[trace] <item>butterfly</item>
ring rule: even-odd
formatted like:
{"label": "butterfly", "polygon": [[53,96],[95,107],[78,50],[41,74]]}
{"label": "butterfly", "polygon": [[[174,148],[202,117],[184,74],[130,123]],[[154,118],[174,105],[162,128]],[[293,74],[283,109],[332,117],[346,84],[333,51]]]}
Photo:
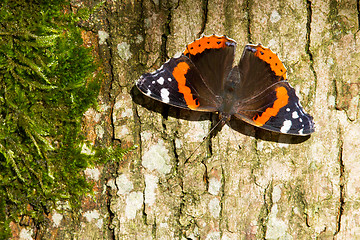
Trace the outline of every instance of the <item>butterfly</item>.
{"label": "butterfly", "polygon": [[254,126],[279,133],[304,136],[315,132],[313,118],[305,112],[294,90],[287,80],[287,71],[278,56],[269,49],[260,44],[256,45],[249,44],[245,46],[239,63],[233,66],[237,42],[225,36],[210,35],[202,37],[187,45],[186,49],[180,56],[171,58],[157,70],[151,73],[145,73],[137,80],[136,85],[141,92],[154,99],[173,106],[196,111],[215,112],[219,114],[222,121],[229,121],[232,116],[242,120]]}

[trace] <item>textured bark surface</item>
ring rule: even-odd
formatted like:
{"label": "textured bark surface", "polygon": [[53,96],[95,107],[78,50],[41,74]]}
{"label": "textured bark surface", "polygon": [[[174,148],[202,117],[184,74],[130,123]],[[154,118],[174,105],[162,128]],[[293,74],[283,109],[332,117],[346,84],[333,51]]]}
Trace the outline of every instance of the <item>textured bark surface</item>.
{"label": "textured bark surface", "polygon": [[[71,223],[63,219],[58,236],[72,236],[78,239],[313,239],[360,239],[360,178],[360,133],[359,112],[360,68],[359,1],[314,1],[292,0],[278,2],[254,0],[215,1],[211,0],[144,1],[105,1],[96,32],[99,37],[99,52],[104,60],[104,68],[107,73],[100,101],[100,109],[90,110],[86,116],[87,122],[97,123],[88,127],[89,138],[96,142],[119,141],[124,148],[136,144],[138,148],[123,161],[110,177],[99,180],[95,204],[85,204],[83,222],[70,233],[65,234]],[[306,111],[313,115],[317,131],[309,138],[291,137],[260,130],[239,121],[231,121],[231,128],[226,125],[200,146],[187,164],[183,163],[202,141],[217,120],[218,116],[176,109],[145,97],[134,88],[134,84],[141,74],[157,69],[170,57],[185,49],[186,44],[203,34],[226,34],[238,42],[236,61],[240,58],[243,46],[248,43],[261,43],[276,52],[287,68],[289,81],[296,90]]]}

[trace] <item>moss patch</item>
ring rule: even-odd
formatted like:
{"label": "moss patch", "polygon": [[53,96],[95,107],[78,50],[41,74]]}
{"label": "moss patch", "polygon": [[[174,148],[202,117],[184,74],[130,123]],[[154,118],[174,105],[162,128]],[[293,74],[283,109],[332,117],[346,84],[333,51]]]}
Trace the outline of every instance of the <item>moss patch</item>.
{"label": "moss patch", "polygon": [[[19,221],[21,216],[30,216],[37,224],[41,222],[59,200],[69,202],[74,211],[80,206],[80,196],[91,191],[92,185],[86,182],[83,171],[88,166],[94,164],[97,159],[101,158],[99,154],[90,157],[81,153],[81,148],[84,137],[81,132],[81,120],[84,112],[92,105],[96,103],[100,85],[97,80],[91,80],[96,67],[90,51],[82,45],[81,30],[77,25],[81,16],[70,13],[69,1],[49,0],[26,1],[16,0],[6,0],[0,3],[0,140],[0,239],[4,239],[11,234],[8,226],[10,221]],[[102,160],[110,158],[106,156]]]}

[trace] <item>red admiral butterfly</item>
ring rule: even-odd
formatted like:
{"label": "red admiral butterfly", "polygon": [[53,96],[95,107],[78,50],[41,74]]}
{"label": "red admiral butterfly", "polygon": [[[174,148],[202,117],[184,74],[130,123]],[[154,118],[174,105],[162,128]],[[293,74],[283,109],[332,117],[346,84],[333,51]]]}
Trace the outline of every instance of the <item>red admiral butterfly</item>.
{"label": "red admiral butterfly", "polygon": [[183,108],[199,111],[219,113],[222,121],[228,121],[232,115],[255,126],[280,133],[296,135],[308,135],[314,132],[314,124],[310,115],[305,113],[294,90],[286,80],[286,69],[277,56],[271,50],[260,45],[246,45],[238,65],[233,66],[236,45],[235,41],[225,36],[212,35],[203,37],[189,44],[180,57],[171,58],[159,69],[152,73],[143,74],[136,84],[139,90],[148,96],[164,103]]}

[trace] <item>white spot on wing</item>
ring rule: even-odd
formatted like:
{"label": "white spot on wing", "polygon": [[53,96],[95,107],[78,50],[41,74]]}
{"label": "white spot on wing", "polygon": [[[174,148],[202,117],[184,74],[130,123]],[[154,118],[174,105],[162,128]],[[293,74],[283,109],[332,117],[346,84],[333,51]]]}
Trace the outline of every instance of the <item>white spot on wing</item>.
{"label": "white spot on wing", "polygon": [[282,133],[287,133],[290,129],[292,125],[292,121],[290,120],[285,120],[283,123],[283,125],[280,130]]}
{"label": "white spot on wing", "polygon": [[141,77],[136,81],[136,84],[138,84],[143,81],[144,77],[143,79],[143,76],[139,76]]}
{"label": "white spot on wing", "polygon": [[162,89],[161,90],[161,97],[163,102],[168,103],[169,103],[169,93],[168,89],[164,88]]}
{"label": "white spot on wing", "polygon": [[163,85],[164,81],[164,79],[165,78],[161,77],[156,81],[161,85]]}
{"label": "white spot on wing", "polygon": [[289,112],[290,110],[290,108],[286,108],[286,111]]}
{"label": "white spot on wing", "polygon": [[301,129],[297,132],[301,135],[303,134],[303,129]]}
{"label": "white spot on wing", "polygon": [[301,118],[298,120],[301,122],[303,122],[303,119]]}
{"label": "white spot on wing", "polygon": [[296,111],[295,110],[292,114],[292,118],[295,119],[299,118],[298,112]]}
{"label": "white spot on wing", "polygon": [[152,84],[155,84],[155,81],[152,81]]}
{"label": "white spot on wing", "polygon": [[173,80],[170,78],[168,78],[168,81],[171,82]]}
{"label": "white spot on wing", "polygon": [[151,95],[151,92],[148,88],[147,91],[145,94],[149,96]]}

